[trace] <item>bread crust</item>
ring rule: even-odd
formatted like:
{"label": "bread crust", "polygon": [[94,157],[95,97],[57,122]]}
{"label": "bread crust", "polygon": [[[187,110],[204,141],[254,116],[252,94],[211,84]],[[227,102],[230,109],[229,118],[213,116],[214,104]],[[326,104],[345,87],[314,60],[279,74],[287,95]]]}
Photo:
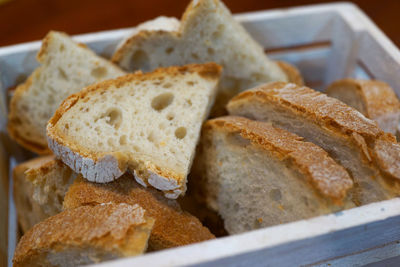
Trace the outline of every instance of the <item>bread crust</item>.
{"label": "bread crust", "polygon": [[340,205],[345,198],[348,190],[353,186],[352,180],[345,169],[331,158],[328,153],[318,146],[312,143],[303,141],[303,138],[280,128],[277,128],[268,123],[253,121],[242,117],[232,116],[227,116],[207,121],[203,129],[212,128],[231,133],[236,132],[240,134],[244,139],[250,140],[252,144],[274,153],[278,160],[285,160],[289,159],[305,177],[313,188],[317,190],[321,195]]}
{"label": "bread crust", "polygon": [[[395,153],[388,153],[397,149],[398,145],[394,136],[384,132],[379,128],[375,122],[367,118],[359,112],[336,99],[306,87],[300,87],[294,84],[279,82],[273,82],[241,93],[232,99],[228,104],[227,109],[233,110],[234,106],[244,102],[261,101],[266,104],[270,103],[291,111],[298,116],[316,123],[334,135],[339,136],[348,140],[362,151],[365,163],[376,167],[394,179],[399,180],[400,163],[395,156]],[[392,163],[390,168],[382,162],[388,161],[389,156]],[[374,146],[378,140],[382,143],[387,144],[384,146]],[[387,149],[383,152],[381,149]]]}
{"label": "bread crust", "polygon": [[[203,79],[217,80],[221,74],[222,68],[218,65],[214,63],[209,63],[205,64],[194,64],[178,67],[161,68],[149,73],[138,72],[117,78],[117,79],[101,82],[87,87],[78,93],[70,96],[63,102],[49,121],[47,128],[47,136],[49,146],[56,156],[62,159],[65,164],[91,181],[102,183],[113,181],[119,177],[129,168],[130,160],[124,153],[117,152],[109,153],[98,153],[92,152],[70,141],[59,132],[57,128],[57,123],[62,116],[79,101],[84,99],[97,92],[106,90],[111,86],[119,88],[126,84],[136,80],[144,80],[151,79],[160,75],[176,76],[185,73],[198,73]],[[177,198],[185,189],[185,175],[166,168],[156,166],[150,162],[142,162],[143,167],[148,171],[149,183],[158,189],[166,191],[166,196],[170,198]]]}
{"label": "bread crust", "polygon": [[129,243],[129,235],[133,235],[134,231],[141,228],[146,229],[152,228],[154,220],[145,214],[145,210],[137,205],[122,204],[106,204],[94,206],[83,206],[75,209],[67,210],[61,213],[51,217],[36,225],[23,236],[18,244],[14,255],[13,262],[14,266],[27,266],[24,264],[29,264],[29,260],[43,253],[55,253],[72,248],[83,248],[92,247],[122,256],[135,255],[144,251],[146,247],[148,235],[132,241],[135,243]]}
{"label": "bread crust", "polygon": [[397,129],[400,117],[400,102],[392,88],[388,84],[381,81],[373,80],[359,80],[349,78],[333,82],[326,90],[326,94],[334,96],[336,91],[342,88],[346,88],[350,91],[350,88],[356,92],[363,107],[363,110],[358,110],[367,117],[378,122],[378,123],[383,129],[388,128],[389,132],[394,133]]}
{"label": "bread crust", "polygon": [[280,68],[284,71],[288,78],[288,82],[296,84],[300,86],[302,86],[304,85],[304,81],[302,76],[298,68],[295,66],[287,62],[283,61],[276,61],[276,62]]}
{"label": "bread crust", "polygon": [[135,182],[129,174],[126,174],[116,181],[106,184],[96,184],[86,180],[81,177],[76,179],[70,188],[64,200],[64,208],[67,209],[75,208],[84,205],[94,205],[111,202],[114,203],[126,203],[132,205],[137,204],[146,209],[148,215],[154,218],[155,222],[149,241],[149,250],[157,250],[186,245],[215,238],[206,227],[205,228],[197,218],[182,210],[176,201],[167,199],[161,193],[154,189],[150,188],[143,188]]}

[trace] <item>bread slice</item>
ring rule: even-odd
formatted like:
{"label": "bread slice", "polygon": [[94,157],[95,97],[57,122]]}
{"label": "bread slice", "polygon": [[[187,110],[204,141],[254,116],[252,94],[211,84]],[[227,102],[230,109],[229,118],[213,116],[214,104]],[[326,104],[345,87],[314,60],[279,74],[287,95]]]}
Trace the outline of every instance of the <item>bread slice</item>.
{"label": "bread slice", "polygon": [[203,165],[202,183],[208,205],[219,212],[224,220],[225,227],[230,234],[240,233],[250,230],[311,217],[336,211],[346,208],[355,206],[347,197],[347,191],[354,185],[346,170],[327,155],[329,154],[313,143],[304,142],[301,137],[266,123],[254,121],[240,117],[228,116],[207,121],[203,128],[201,147],[201,155],[197,157]]}
{"label": "bread slice", "polygon": [[37,59],[41,65],[30,76],[25,83],[18,86],[11,100],[9,114],[8,131],[11,137],[24,147],[39,154],[49,154],[50,151],[47,146],[46,133],[46,128],[47,122],[64,99],[70,95],[79,91],[84,87],[98,81],[117,77],[125,74],[122,70],[110,62],[98,56],[84,45],[75,43],[70,37],[63,33],[51,31],[43,40],[41,48],[37,55]]}
{"label": "bread slice", "polygon": [[385,133],[378,127],[374,121],[368,119],[359,112],[336,99],[306,87],[300,87],[295,85],[277,82],[268,84],[243,92],[231,100],[227,107],[231,114],[258,120],[271,122],[276,126],[297,134],[325,149],[334,159],[345,167],[354,179],[355,186],[351,193],[354,201],[360,205],[393,197],[399,195],[400,189],[399,185],[400,171],[400,146],[395,141],[394,136]]}
{"label": "bread slice", "polygon": [[24,266],[75,266],[99,262],[114,259],[121,257],[133,256],[141,254],[146,250],[148,238],[155,220],[148,216],[144,209],[137,205],[119,204],[111,204],[79,207],[75,209],[67,210],[61,213],[51,217],[36,225],[23,236],[18,244],[14,254],[13,263],[15,267]]}
{"label": "bread slice", "polygon": [[177,67],[161,68],[146,74],[138,73],[125,76],[88,87],[84,90],[66,99],[49,122],[47,129],[49,148],[71,168],[89,180],[101,183],[108,182],[118,178],[128,169],[134,174],[136,180],[143,185],[150,185],[165,192],[167,198],[176,198],[186,190],[186,178],[191,166],[202,123],[207,117],[214,99],[221,70],[220,66],[213,63]]}
{"label": "bread slice", "polygon": [[128,72],[137,70],[150,71],[160,67],[196,63],[215,62],[223,66],[224,70],[214,111],[215,115],[223,113],[225,105],[230,98],[241,91],[269,81],[287,81],[287,77],[277,64],[267,57],[263,49],[233,17],[231,13],[220,0],[195,0],[190,3],[182,17],[179,29],[159,30],[141,30],[123,41],[113,56],[112,60]]}
{"label": "bread slice", "polygon": [[392,88],[387,84],[383,82],[375,80],[342,79],[333,83],[327,88],[326,93],[330,96],[338,99],[356,109],[367,117],[376,121],[381,129],[395,135],[399,126],[400,118],[400,102]]}
{"label": "bread slice", "polygon": [[304,80],[301,74],[299,69],[295,66],[287,62],[283,61],[276,61],[276,62],[280,68],[284,71],[287,76],[288,80],[288,82],[296,84],[300,86],[303,86],[304,84]]}
{"label": "bread slice", "polygon": [[136,183],[129,175],[124,175],[116,181],[105,184],[98,184],[90,182],[80,177],[73,183],[65,197],[64,206],[65,209],[75,208],[84,205],[90,205],[106,203],[126,203],[132,205],[137,204],[145,209],[148,215],[152,217],[156,220],[149,240],[149,251],[158,250],[186,245],[215,238],[206,227],[203,226],[197,218],[181,210],[180,205],[174,200],[167,199],[159,191],[149,188],[144,188]]}
{"label": "bread slice", "polygon": [[24,233],[33,226],[41,221],[62,211],[62,203],[65,195],[71,183],[73,182],[77,175],[60,161],[56,160],[54,156],[45,156],[30,160],[16,166],[13,171],[14,195],[14,199],[17,211],[18,221]]}

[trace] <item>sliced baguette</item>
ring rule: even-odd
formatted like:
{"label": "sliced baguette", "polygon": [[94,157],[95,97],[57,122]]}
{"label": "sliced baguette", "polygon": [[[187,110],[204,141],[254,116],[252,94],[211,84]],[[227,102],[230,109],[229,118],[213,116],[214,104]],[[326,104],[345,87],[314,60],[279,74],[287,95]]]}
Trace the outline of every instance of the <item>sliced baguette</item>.
{"label": "sliced baguette", "polygon": [[125,74],[122,70],[110,62],[98,56],[84,45],[78,44],[65,34],[58,32],[49,32],[42,42],[42,46],[37,56],[37,59],[41,65],[31,75],[26,82],[18,86],[11,100],[9,115],[8,131],[11,137],[24,147],[39,154],[49,154],[50,151],[47,146],[46,133],[46,128],[47,122],[64,99],[70,95],[79,91],[84,87],[98,81],[117,77]]}
{"label": "sliced baguette", "polygon": [[18,244],[14,254],[13,263],[15,267],[24,266],[75,266],[99,262],[114,259],[121,257],[134,256],[142,253],[146,250],[148,238],[155,220],[147,216],[144,209],[136,205],[123,204],[106,204],[94,206],[85,206],[65,211],[49,218],[42,222],[36,225],[23,236]]}
{"label": "sliced baguette", "polygon": [[118,178],[128,169],[134,174],[136,180],[143,185],[150,185],[165,192],[167,198],[176,198],[186,191],[186,178],[191,166],[202,123],[207,117],[214,99],[221,70],[220,66],[213,63],[177,67],[162,68],[150,73],[136,73],[93,85],[66,99],[49,122],[47,129],[49,146],[58,157],[67,165],[90,181],[101,183],[109,182]]}
{"label": "sliced baguette", "polygon": [[395,135],[399,126],[400,118],[400,102],[392,88],[384,82],[373,80],[342,79],[333,83],[326,89],[326,94],[330,96],[338,99],[356,109],[367,117],[376,121],[381,129]]}
{"label": "sliced baguette", "polygon": [[287,81],[287,77],[277,64],[266,57],[263,49],[233,17],[231,13],[220,0],[197,0],[190,3],[182,17],[179,30],[141,30],[123,41],[113,56],[112,60],[128,72],[137,70],[150,71],[160,67],[196,63],[215,62],[223,66],[224,70],[214,111],[214,115],[223,113],[226,102],[238,92],[265,82],[274,81]]}
{"label": "sliced baguette", "polygon": [[77,175],[60,161],[56,160],[53,156],[44,156],[23,163],[16,166],[13,171],[14,195],[14,199],[17,211],[18,221],[24,233],[33,226],[41,221],[62,211],[62,203],[65,195],[71,183],[73,182]]}
{"label": "sliced baguette", "polygon": [[297,134],[325,149],[334,159],[345,167],[354,179],[355,187],[351,192],[353,200],[360,205],[393,197],[399,195],[400,189],[399,179],[400,175],[400,146],[395,141],[394,135],[384,133],[373,121],[368,119],[359,112],[336,99],[306,87],[300,87],[295,85],[278,82],[264,85],[241,93],[230,101],[227,108],[232,115],[242,116],[261,121],[268,121],[277,126]]}
{"label": "sliced baguette", "polygon": [[266,123],[254,121],[240,117],[229,116],[207,121],[203,128],[201,147],[201,154],[195,159],[201,162],[203,171],[202,180],[203,190],[207,204],[212,208],[219,212],[224,220],[225,227],[230,234],[235,234],[254,229],[316,216],[355,206],[347,197],[347,192],[353,185],[351,178],[343,167],[338,164],[322,149],[315,144],[303,141],[301,137]]}
{"label": "sliced baguette", "polygon": [[203,226],[197,218],[181,210],[180,205],[174,200],[167,199],[159,192],[150,188],[144,188],[136,183],[129,175],[125,175],[116,181],[105,184],[98,184],[90,182],[82,178],[76,179],[66,195],[63,208],[68,209],[75,208],[84,205],[90,205],[113,202],[111,203],[118,203],[137,204],[145,209],[148,215],[152,217],[156,220],[149,240],[149,251],[158,250],[191,244],[215,238],[206,227]]}

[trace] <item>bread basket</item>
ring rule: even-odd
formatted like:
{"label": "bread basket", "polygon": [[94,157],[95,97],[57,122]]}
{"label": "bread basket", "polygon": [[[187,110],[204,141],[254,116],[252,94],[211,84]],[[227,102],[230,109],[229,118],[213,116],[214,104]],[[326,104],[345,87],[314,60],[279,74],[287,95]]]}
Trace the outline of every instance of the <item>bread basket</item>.
{"label": "bread basket", "polygon": [[[262,229],[188,246],[100,264],[99,266],[186,266],[197,265],[224,266],[229,264],[237,266],[289,266],[308,265],[312,266],[361,265],[382,261],[387,264],[400,262],[400,202],[397,198],[333,214]],[[240,14],[235,16],[258,42],[262,45],[272,58],[288,61],[299,67],[308,85],[316,89],[321,89],[334,80],[347,77],[380,79],[390,84],[400,96],[400,52],[392,43],[358,7],[348,3],[337,3]],[[41,42],[32,42],[18,45],[0,48],[0,107],[1,111],[0,124],[1,129],[0,158],[1,184],[0,189],[0,266],[11,266],[11,260],[18,236],[16,218],[12,197],[12,181],[9,174],[15,164],[33,156],[20,148],[8,138],[6,130],[8,96],[10,87],[14,86],[32,72],[37,65],[35,57]],[[85,43],[101,55],[109,58],[117,44],[131,29],[122,29],[75,36],[76,41]]]}

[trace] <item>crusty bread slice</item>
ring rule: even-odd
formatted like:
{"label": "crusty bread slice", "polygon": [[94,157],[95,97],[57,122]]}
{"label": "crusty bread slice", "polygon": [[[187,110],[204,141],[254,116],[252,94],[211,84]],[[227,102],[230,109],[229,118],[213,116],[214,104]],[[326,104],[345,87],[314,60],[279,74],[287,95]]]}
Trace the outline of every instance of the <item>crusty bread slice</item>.
{"label": "crusty bread slice", "polygon": [[78,44],[65,34],[58,32],[50,32],[43,40],[41,49],[37,55],[37,59],[41,66],[34,71],[25,83],[18,86],[11,100],[9,115],[8,131],[11,137],[24,147],[34,152],[41,154],[49,154],[50,151],[47,146],[46,133],[46,128],[47,122],[64,99],[70,95],[79,91],[84,87],[98,81],[117,77],[126,74],[112,63],[98,56],[84,45]]}
{"label": "crusty bread slice", "polygon": [[343,167],[338,164],[322,149],[313,143],[305,142],[299,136],[275,127],[268,123],[254,121],[241,117],[228,116],[207,121],[203,128],[201,144],[201,154],[195,159],[202,163],[203,172],[202,179],[203,190],[208,205],[219,212],[224,220],[225,227],[230,234],[240,233],[245,231],[320,215],[355,206],[347,196],[347,192],[353,185],[351,178]]}
{"label": "crusty bread slice", "polygon": [[215,96],[217,86],[221,71],[221,67],[213,63],[177,67],[161,68],[147,74],[137,73],[93,85],[66,99],[49,122],[47,129],[49,148],[71,168],[89,180],[101,183],[108,182],[118,178],[128,169],[134,174],[136,180],[143,185],[150,185],[165,192],[167,198],[176,198],[186,191],[186,178],[190,169],[203,122],[207,117]]}
{"label": "crusty bread slice", "polygon": [[269,81],[287,81],[287,77],[277,64],[269,59],[262,48],[234,18],[230,12],[220,0],[195,0],[190,3],[182,17],[180,28],[176,30],[141,30],[123,41],[113,56],[112,60],[128,71],[140,70],[147,71],[153,70],[161,66],[183,65],[193,63],[216,62],[224,67],[219,92],[213,114],[220,114],[224,112],[224,106],[231,97],[241,91]]}
{"label": "crusty bread slice", "polygon": [[325,90],[327,95],[338,99],[356,109],[369,118],[376,121],[381,129],[392,134],[396,134],[400,120],[400,102],[392,88],[388,84],[381,81],[373,80],[342,79],[333,83]]}
{"label": "crusty bread slice", "polygon": [[146,250],[148,238],[155,220],[148,216],[144,209],[137,205],[129,205],[124,203],[118,204],[113,204],[109,203],[95,206],[85,206],[65,211],[49,218],[42,222],[36,225],[23,236],[18,244],[14,254],[13,263],[15,267],[21,266],[75,266],[99,262],[113,259],[121,257],[134,256],[142,253]]}
{"label": "crusty bread slice", "polygon": [[77,175],[60,161],[56,160],[54,156],[43,156],[23,163],[16,166],[13,171],[14,195],[14,199],[17,211],[18,221],[24,233],[33,226],[41,221],[62,211],[62,203],[65,195],[71,183],[73,182]]}
{"label": "crusty bread slice", "polygon": [[400,191],[400,146],[395,141],[394,135],[384,133],[373,121],[368,119],[359,112],[336,99],[306,87],[301,87],[291,84],[278,82],[268,84],[243,92],[231,100],[227,107],[231,114],[258,120],[271,122],[277,126],[297,134],[325,149],[336,161],[340,163],[349,171],[355,182],[355,186],[351,193],[354,201],[360,205],[393,197],[399,195]]}
{"label": "crusty bread slice", "polygon": [[129,175],[125,175],[117,180],[106,184],[99,184],[90,182],[80,177],[73,183],[65,197],[64,208],[69,209],[84,205],[91,205],[105,203],[118,203],[137,204],[145,209],[148,215],[152,217],[156,220],[149,240],[149,250],[158,250],[200,242],[206,240],[213,239],[214,237],[207,228],[203,226],[197,218],[181,210],[180,206],[176,201],[165,198],[161,193],[154,189],[148,188],[144,188],[136,183]]}
{"label": "crusty bread slice", "polygon": [[276,61],[276,62],[280,68],[284,71],[287,76],[288,80],[288,82],[296,84],[300,86],[303,86],[304,84],[304,80],[301,74],[299,69],[295,66],[294,65],[284,61]]}

